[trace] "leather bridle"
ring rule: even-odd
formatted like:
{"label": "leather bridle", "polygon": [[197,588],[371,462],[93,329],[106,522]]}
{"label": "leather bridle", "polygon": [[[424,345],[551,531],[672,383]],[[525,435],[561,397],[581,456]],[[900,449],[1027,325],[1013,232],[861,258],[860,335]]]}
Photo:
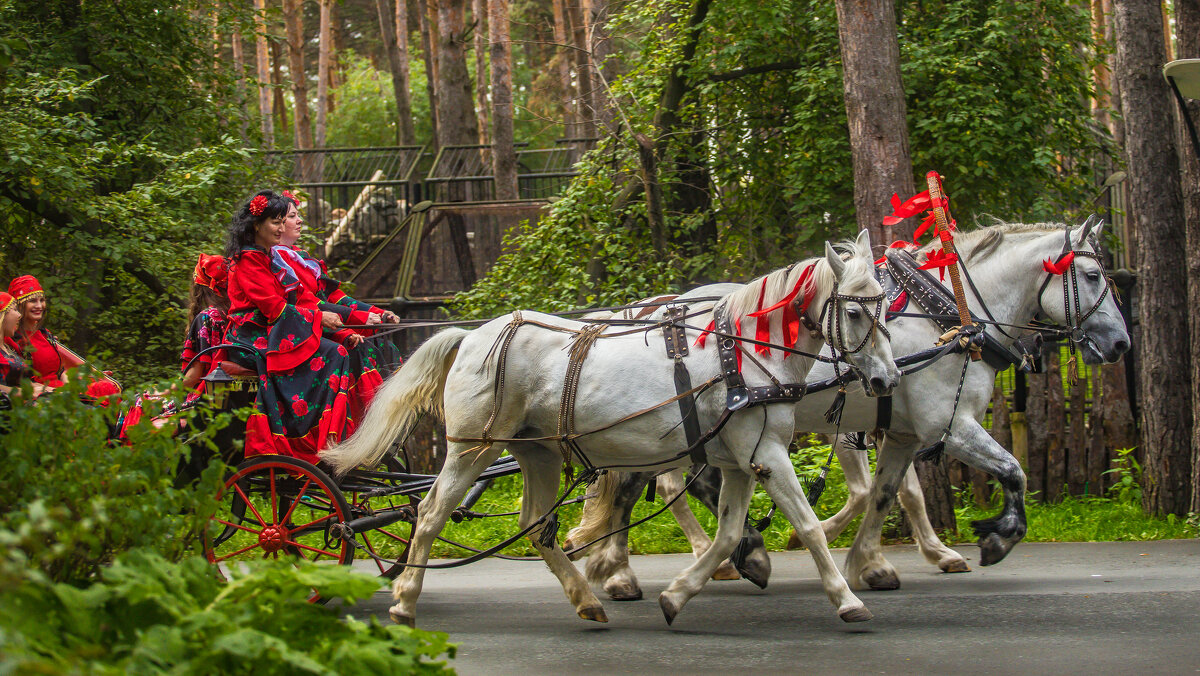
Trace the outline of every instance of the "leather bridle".
{"label": "leather bridle", "polygon": [[[1081,240],[1091,246],[1091,250],[1072,248],[1070,225],[1066,227],[1064,248],[1054,263],[1059,266],[1068,255],[1072,255],[1068,269],[1061,274],[1062,280],[1065,318],[1070,340],[1075,344],[1081,345],[1089,338],[1082,324],[1093,315],[1108,296],[1113,285],[1113,281],[1106,273],[1102,256],[1098,252],[1100,246],[1090,231],[1103,222],[1090,215],[1085,223]],[[1093,259],[1098,264],[1101,274],[1105,280],[1105,287],[1093,305],[1085,313],[1081,305],[1076,261],[1080,256]],[[1056,273],[1048,272],[1046,278],[1039,289],[1037,300],[1039,313],[1043,316],[1049,318],[1049,314],[1044,308],[1042,297]]]}

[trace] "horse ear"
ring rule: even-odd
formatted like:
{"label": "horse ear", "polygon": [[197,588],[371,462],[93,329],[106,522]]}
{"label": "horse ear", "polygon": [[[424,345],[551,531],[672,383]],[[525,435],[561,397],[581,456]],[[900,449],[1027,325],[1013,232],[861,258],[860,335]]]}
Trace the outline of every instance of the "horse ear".
{"label": "horse ear", "polygon": [[856,248],[860,256],[870,259],[872,256],[872,248],[869,231],[866,229],[861,229],[856,239]]}
{"label": "horse ear", "polygon": [[1075,243],[1075,247],[1080,247],[1084,246],[1089,238],[1096,238],[1098,241],[1105,224],[1104,220],[1097,217],[1093,214],[1078,228],[1077,227],[1072,235],[1072,239]]}
{"label": "horse ear", "polygon": [[827,263],[833,272],[836,281],[841,281],[846,267],[845,263],[834,249],[830,243],[826,240],[825,245],[825,255]]}

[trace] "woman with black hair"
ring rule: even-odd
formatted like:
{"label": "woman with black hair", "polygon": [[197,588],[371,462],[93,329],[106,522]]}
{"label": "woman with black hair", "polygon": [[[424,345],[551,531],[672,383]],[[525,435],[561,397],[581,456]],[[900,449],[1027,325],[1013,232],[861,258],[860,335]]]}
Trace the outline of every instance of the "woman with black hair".
{"label": "woman with black hair", "polygon": [[188,330],[181,355],[181,367],[184,387],[190,390],[196,388],[202,378],[212,370],[217,355],[213,352],[205,352],[208,348],[223,344],[229,308],[227,293],[227,270],[223,256],[200,254],[194,273],[188,322]]}
{"label": "woman with black hair", "polygon": [[320,311],[318,299],[300,283],[293,271],[272,261],[270,251],[280,240],[291,199],[265,189],[241,206],[231,222],[225,257],[229,264],[228,281],[229,312],[225,343],[240,345],[241,349],[229,348],[227,358],[250,368],[263,364],[254,412],[247,421],[245,455],[284,454],[317,463],[317,451],[351,433],[354,425],[350,418],[349,393],[351,374],[349,351],[338,340],[353,348],[363,337],[343,328],[338,314]]}

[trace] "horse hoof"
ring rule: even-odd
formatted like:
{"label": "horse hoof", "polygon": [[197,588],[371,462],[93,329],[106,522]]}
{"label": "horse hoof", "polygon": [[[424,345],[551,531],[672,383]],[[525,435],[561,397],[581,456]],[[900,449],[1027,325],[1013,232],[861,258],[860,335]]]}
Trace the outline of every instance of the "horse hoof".
{"label": "horse hoof", "polygon": [[680,609],[664,592],[659,598],[660,607],[666,621],[669,626],[672,624]]}
{"label": "horse hoof", "polygon": [[956,559],[939,565],[940,569],[945,573],[961,573],[972,572],[970,567],[963,559]]}
{"label": "horse hoof", "polygon": [[978,542],[981,552],[980,561],[980,566],[988,566],[996,564],[1005,558],[1012,546],[1006,546],[1004,541],[998,534],[992,533],[980,539]]}
{"label": "horse hoof", "polygon": [[597,605],[598,606],[590,606],[579,609],[577,614],[582,619],[603,623],[607,623],[608,621],[607,615],[602,607]]}
{"label": "horse hoof", "polygon": [[741,579],[741,576],[733,565],[728,561],[724,561],[712,575],[712,580],[736,580]]}
{"label": "horse hoof", "polygon": [[611,581],[604,586],[604,590],[612,600],[642,600],[642,587],[637,586],[637,582],[626,581]]}
{"label": "horse hoof", "polygon": [[398,610],[398,606],[393,606],[389,611],[389,615],[394,622],[398,624],[407,626],[411,628],[415,628],[415,617],[403,613]]}
{"label": "horse hoof", "polygon": [[786,550],[798,550],[803,548],[803,545],[796,531],[793,530],[790,535],[786,545]]}
{"label": "horse hoof", "polygon": [[840,612],[839,616],[845,623],[864,622],[873,619],[873,614],[864,606]]}
{"label": "horse hoof", "polygon": [[863,579],[872,590],[884,591],[900,589],[900,581],[896,573],[892,570],[880,570],[879,569],[863,574]]}
{"label": "horse hoof", "polygon": [[768,583],[771,572],[771,566],[770,561],[763,551],[762,556],[753,556],[749,558],[737,569],[741,576],[754,584],[761,589],[765,589]]}

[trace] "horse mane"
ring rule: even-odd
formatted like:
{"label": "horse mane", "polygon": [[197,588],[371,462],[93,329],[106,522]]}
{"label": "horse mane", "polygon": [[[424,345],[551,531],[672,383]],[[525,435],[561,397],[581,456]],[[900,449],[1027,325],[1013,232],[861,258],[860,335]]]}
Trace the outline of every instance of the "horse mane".
{"label": "horse mane", "polygon": [[[959,230],[955,232],[954,243],[955,247],[964,260],[970,262],[978,262],[985,259],[997,250],[1007,237],[1017,237],[1028,235],[1038,237],[1051,233],[1062,234],[1065,224],[1049,222],[1027,223],[1005,222],[996,218],[991,225],[984,225],[968,231]],[[941,246],[940,240],[934,239],[914,251],[920,252],[928,252]]]}
{"label": "horse mane", "polygon": [[[731,322],[742,321],[743,335],[754,332],[750,327],[755,318],[747,318],[748,314],[773,305],[785,297],[795,286],[806,268],[813,265],[813,272],[802,288],[801,293],[806,294],[812,290],[816,291],[809,308],[820,308],[833,290],[834,274],[823,255],[805,260],[756,278],[742,288],[727,295],[719,302],[729,314]],[[872,253],[859,251],[855,241],[845,241],[836,246],[846,264],[846,269],[841,286],[848,287],[853,286],[863,278],[873,278],[873,270],[863,261]],[[779,321],[772,321],[773,332],[778,331]],[[771,319],[778,313],[771,313]]]}

